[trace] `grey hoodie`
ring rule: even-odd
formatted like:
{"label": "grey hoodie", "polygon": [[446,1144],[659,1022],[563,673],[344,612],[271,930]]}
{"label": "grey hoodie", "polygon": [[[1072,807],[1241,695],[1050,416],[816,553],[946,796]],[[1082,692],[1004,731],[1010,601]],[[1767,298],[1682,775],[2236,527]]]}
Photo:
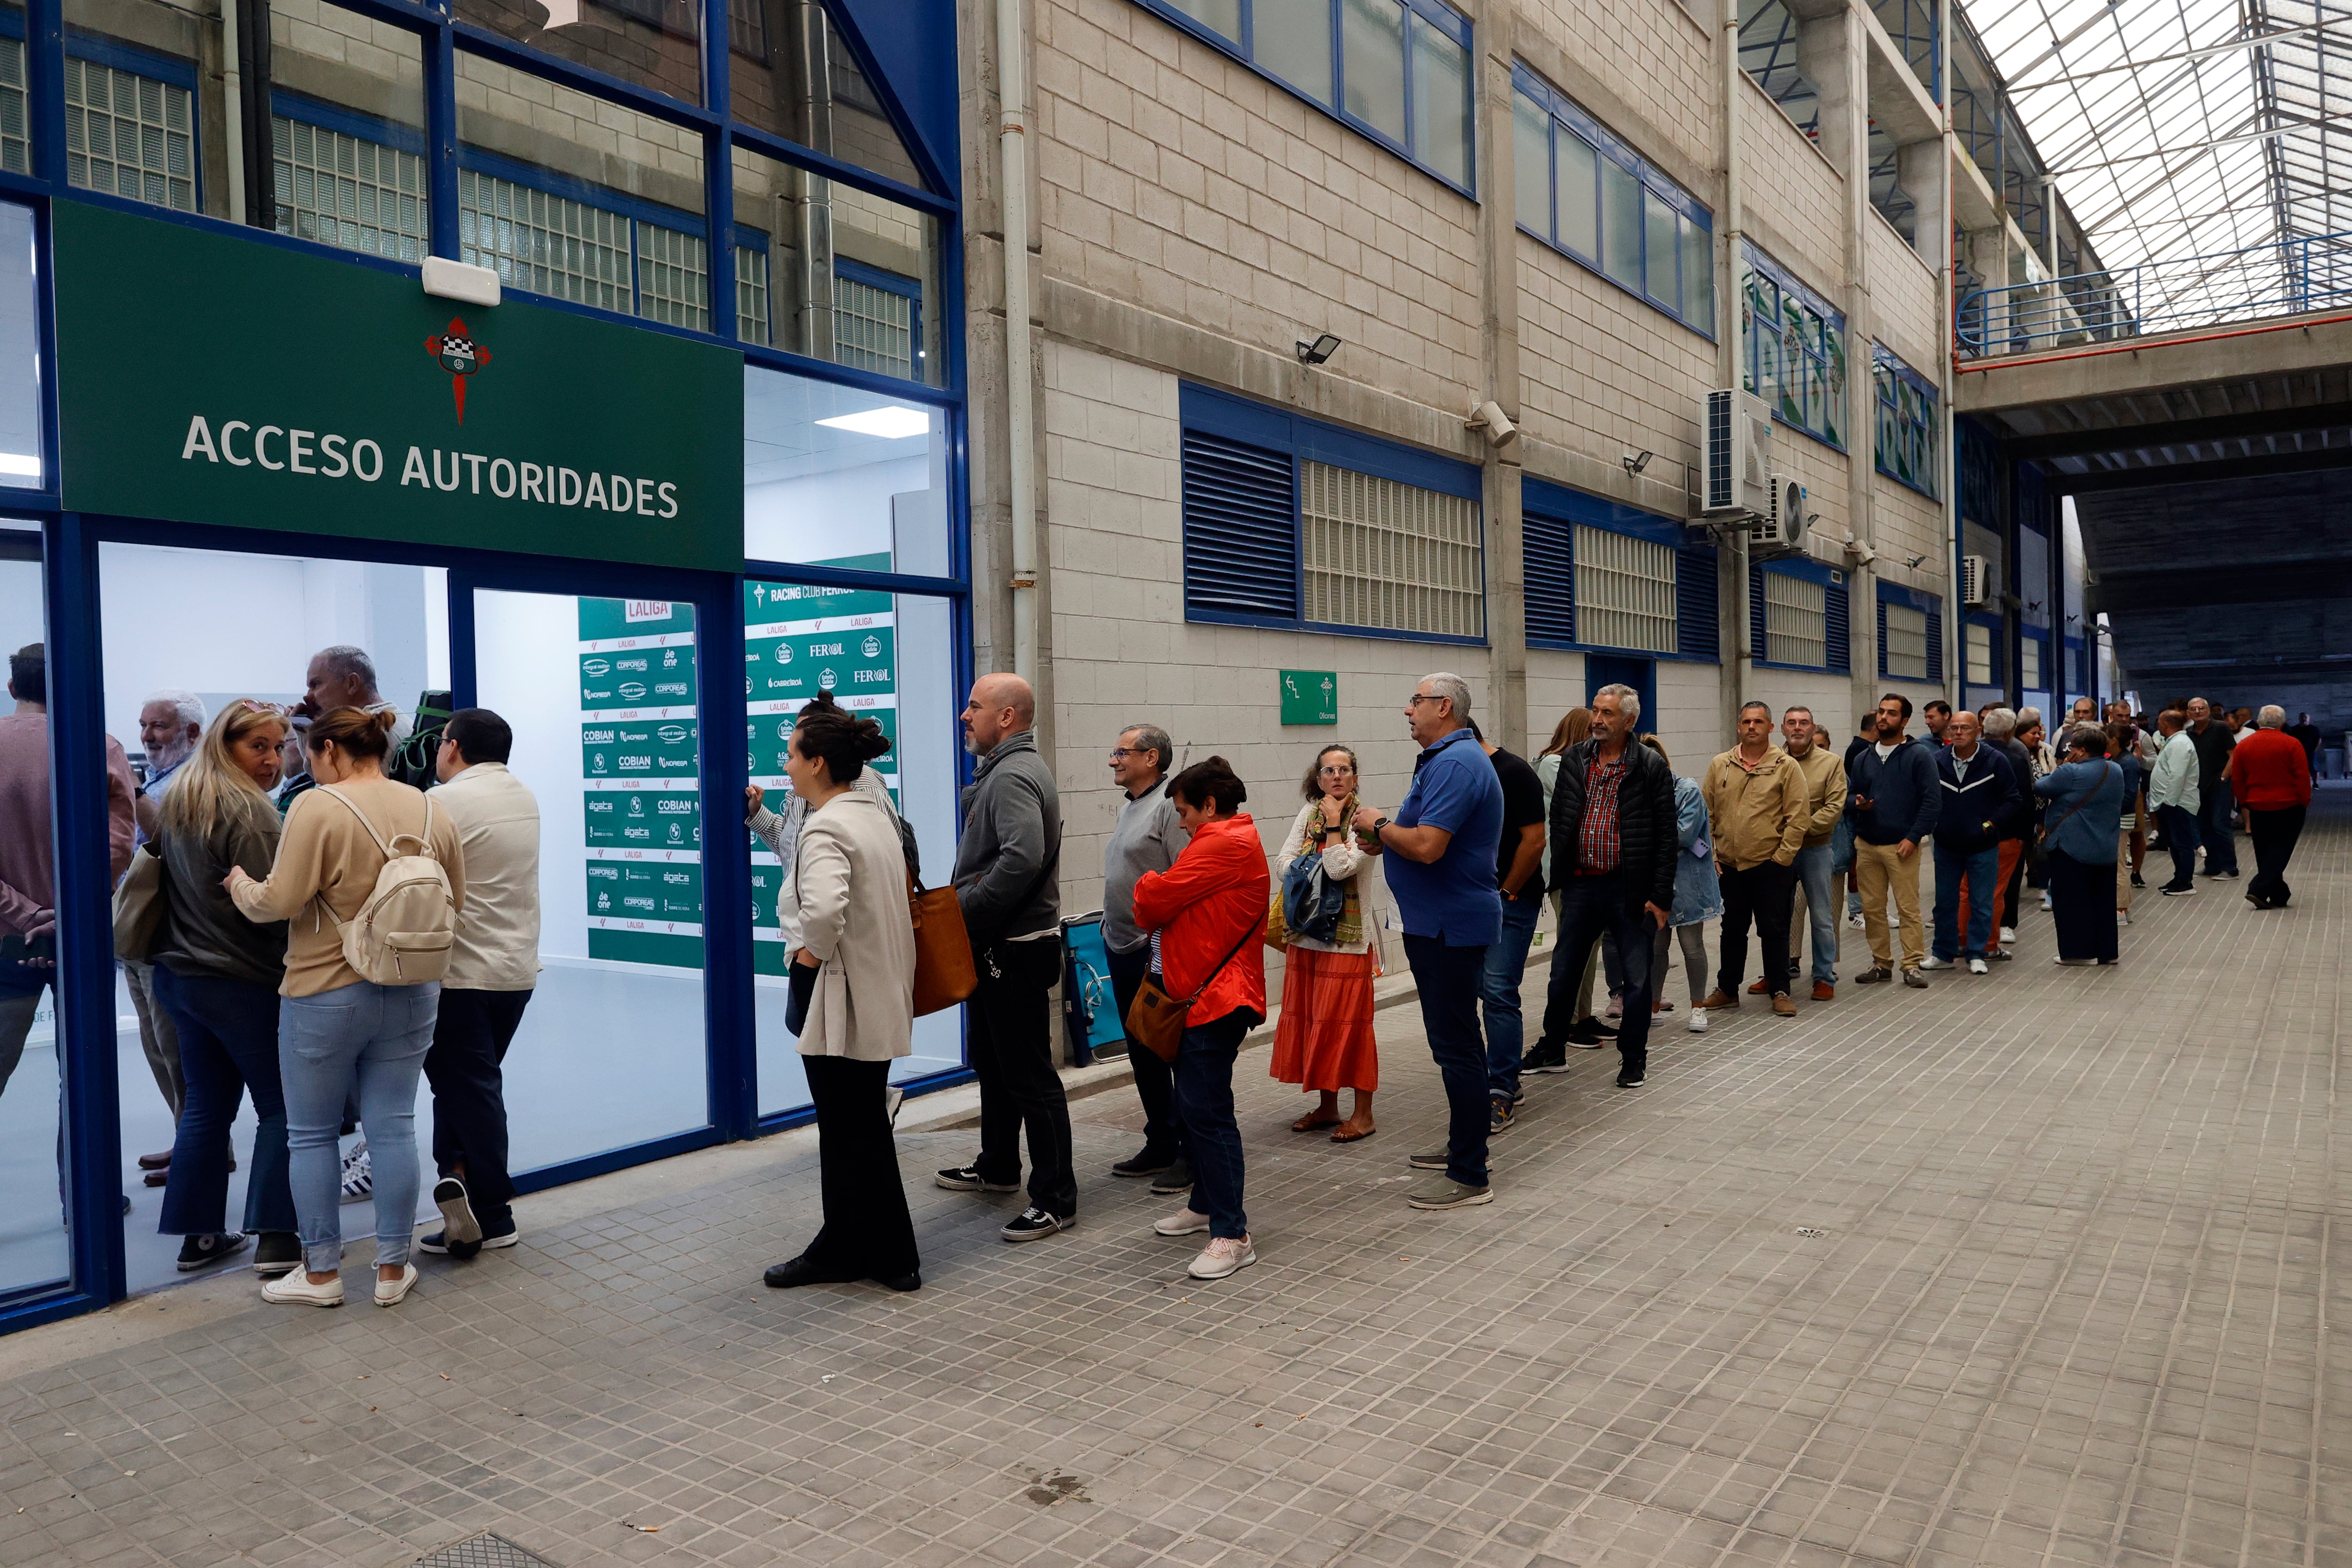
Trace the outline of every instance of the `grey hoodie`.
{"label": "grey hoodie", "polygon": [[1036,936],[1058,929],[1058,861],[1063,836],[1057,789],[1036,746],[1034,731],[1025,731],[1004,737],[978,764],[973,783],[961,795],[961,832],[952,879],[974,949],[991,942]]}

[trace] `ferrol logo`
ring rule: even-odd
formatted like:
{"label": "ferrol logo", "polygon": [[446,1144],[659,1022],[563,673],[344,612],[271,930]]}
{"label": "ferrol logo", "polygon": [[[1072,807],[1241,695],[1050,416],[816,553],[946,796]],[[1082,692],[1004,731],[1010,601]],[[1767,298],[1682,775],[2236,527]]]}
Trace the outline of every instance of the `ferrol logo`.
{"label": "ferrol logo", "polygon": [[490,351],[476,343],[462,320],[454,318],[444,333],[425,339],[425,348],[451,376],[457,424],[464,424],[467,379],[491,362]]}

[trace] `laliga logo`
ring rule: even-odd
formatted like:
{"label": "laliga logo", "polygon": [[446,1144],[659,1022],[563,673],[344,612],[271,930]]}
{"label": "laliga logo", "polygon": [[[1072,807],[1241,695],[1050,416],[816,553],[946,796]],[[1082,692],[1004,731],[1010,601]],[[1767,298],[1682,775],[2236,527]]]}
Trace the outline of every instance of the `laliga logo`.
{"label": "laliga logo", "polygon": [[457,422],[462,425],[465,413],[465,379],[489,363],[492,356],[488,349],[479,346],[473,341],[461,319],[453,318],[444,334],[427,338],[425,345],[441,366],[451,374]]}

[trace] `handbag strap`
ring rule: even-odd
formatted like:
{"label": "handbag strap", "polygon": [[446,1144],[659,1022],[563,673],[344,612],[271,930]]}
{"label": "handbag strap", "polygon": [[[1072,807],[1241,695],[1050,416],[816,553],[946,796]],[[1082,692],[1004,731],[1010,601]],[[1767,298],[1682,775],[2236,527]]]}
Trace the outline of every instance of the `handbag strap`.
{"label": "handbag strap", "polygon": [[[2105,774],[2103,771],[2101,784],[2086,792],[2082,799],[2054,824],[2051,824],[2044,827],[2043,836],[2045,839],[2051,837],[2071,818],[2087,806],[2090,801],[2104,785]],[[2103,768],[2111,768],[2116,765],[2109,760],[2102,759]]]}
{"label": "handbag strap", "polygon": [[1223,969],[1228,966],[1262,927],[1264,917],[1260,916],[1249,929],[1245,929],[1242,936],[1186,1001],[1185,1005],[1189,1007],[1199,1000],[1212,984],[1221,975]]}

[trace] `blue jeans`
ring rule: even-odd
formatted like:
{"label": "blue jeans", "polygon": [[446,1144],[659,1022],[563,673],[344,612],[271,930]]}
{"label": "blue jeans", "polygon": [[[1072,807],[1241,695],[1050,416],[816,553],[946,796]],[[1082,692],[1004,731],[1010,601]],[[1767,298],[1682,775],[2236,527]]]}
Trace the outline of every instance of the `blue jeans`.
{"label": "blue jeans", "polygon": [[1633,1075],[1646,1071],[1646,1039],[1652,1018],[1654,927],[1646,913],[1628,914],[1622,871],[1612,871],[1597,876],[1569,876],[1561,891],[1560,945],[1553,959],[1554,966],[1568,964],[1570,974],[1580,971],[1594,942],[1613,935],[1620,956],[1623,981],[1622,1015],[1617,1039],[1622,1074]]}
{"label": "blue jeans", "polygon": [[308,1269],[316,1273],[338,1271],[341,1254],[339,1136],[346,1092],[356,1079],[362,1126],[372,1156],[378,1266],[400,1266],[408,1262],[416,1215],[419,1169],[414,1122],[419,1076],[433,1037],[440,991],[437,982],[398,987],[359,982],[307,997],[281,997],[278,1044],[289,1127],[290,1182]]}
{"label": "blue jeans", "polygon": [[1477,1010],[1488,945],[1448,946],[1442,939],[1406,933],[1403,939],[1432,1055],[1439,1069],[1449,1108],[1448,1178],[1474,1189],[1488,1185],[1486,1152],[1490,1106],[1485,1050]]}
{"label": "blue jeans", "polygon": [[[1812,956],[1811,972],[1814,981],[1833,984],[1836,980],[1836,957],[1839,950],[1838,912],[1832,901],[1835,843],[1800,848],[1794,865],[1798,882],[1804,891]],[[1790,979],[1795,979],[1794,952],[1797,940],[1792,930],[1790,940]]]}
{"label": "blue jeans", "polygon": [[2173,875],[2167,885],[2178,889],[2193,885],[2197,851],[2200,835],[2198,815],[2182,806],[2167,805],[2155,808],[2165,833],[2166,846],[2173,863]]}
{"label": "blue jeans", "polygon": [[1184,1031],[1174,1069],[1174,1096],[1195,1185],[1188,1206],[1209,1216],[1212,1237],[1242,1238],[1249,1235],[1244,1202],[1244,1156],[1234,1109],[1233,1070],[1241,1041],[1260,1016],[1249,1009],[1242,1009]]}
{"label": "blue jeans", "polygon": [[1520,985],[1541,906],[1539,893],[1521,899],[1503,900],[1500,939],[1487,950],[1480,984],[1480,996],[1486,1038],[1489,1097],[1509,1102],[1517,1094],[1525,1042]]}
{"label": "blue jeans", "polygon": [[[1933,953],[1938,959],[1948,963],[1956,957],[1984,958],[1991,940],[1995,886],[1998,879],[2000,852],[1998,844],[1969,854],[1948,849],[1940,837],[1933,841],[1936,873]],[[1969,920],[1963,948],[1958,928],[1958,906],[1964,877],[1968,884]]]}
{"label": "blue jeans", "polygon": [[292,1233],[299,1227],[289,1182],[288,1127],[278,1047],[280,998],[270,986],[214,976],[180,975],[160,963],[153,970],[154,995],[176,1026],[185,1089],[158,1228],[165,1235],[209,1235],[224,1231],[231,1151],[230,1130],[244,1094],[250,1092],[258,1123],[251,1156],[241,1230]]}
{"label": "blue jeans", "polygon": [[2234,844],[2235,809],[2227,778],[2218,781],[2205,800],[2200,814],[2200,837],[2206,852],[2205,869],[2208,874],[2235,873],[2240,869]]}

